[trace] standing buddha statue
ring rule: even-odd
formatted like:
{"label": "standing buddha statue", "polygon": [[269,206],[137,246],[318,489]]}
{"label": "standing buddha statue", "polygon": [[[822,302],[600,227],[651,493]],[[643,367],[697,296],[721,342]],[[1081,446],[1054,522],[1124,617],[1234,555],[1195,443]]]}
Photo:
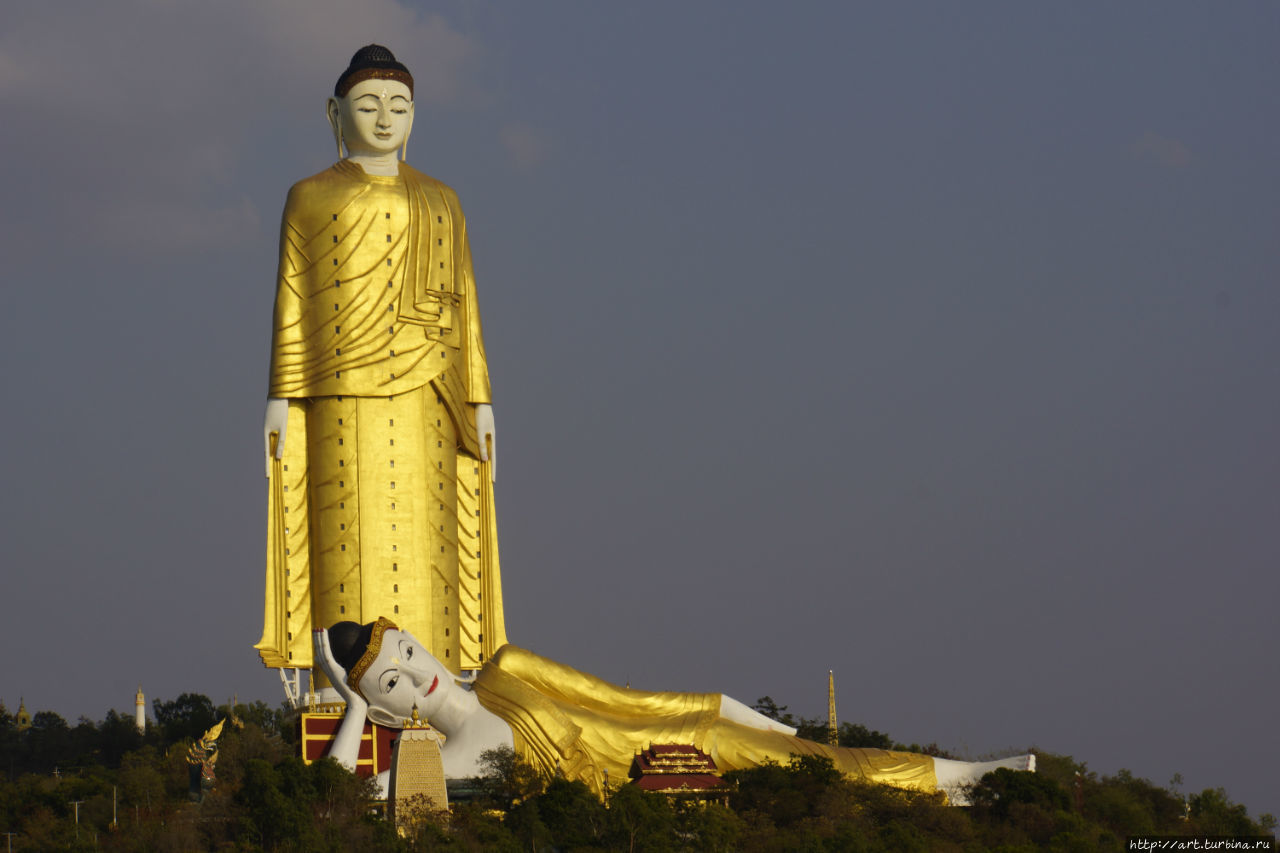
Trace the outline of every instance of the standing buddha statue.
{"label": "standing buddha statue", "polygon": [[[405,625],[453,672],[479,668],[505,641],[492,489],[496,450],[488,373],[465,220],[455,191],[401,161],[413,122],[413,77],[388,49],[372,44],[358,51],[338,80],[327,110],[341,159],[335,165],[292,186],[283,213],[264,437],[269,488],[265,629],[256,647],[267,667],[311,668],[313,629],[344,620],[366,622],[385,616]],[[317,670],[312,683],[326,684]]]}

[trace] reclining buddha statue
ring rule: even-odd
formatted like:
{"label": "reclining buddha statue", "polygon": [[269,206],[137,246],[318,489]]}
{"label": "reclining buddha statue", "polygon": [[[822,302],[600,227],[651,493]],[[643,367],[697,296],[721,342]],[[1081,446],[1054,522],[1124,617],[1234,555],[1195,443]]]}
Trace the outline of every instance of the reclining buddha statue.
{"label": "reclining buddha statue", "polygon": [[767,761],[786,763],[792,755],[826,755],[845,776],[928,792],[943,790],[953,802],[963,802],[964,788],[997,767],[1034,770],[1034,756],[1027,754],[990,762],[962,762],[885,749],[834,747],[795,737],[795,730],[760,714],[735,699],[716,693],[650,692],[618,686],[509,644],[504,646],[480,668],[472,682],[459,681],[411,635],[384,617],[364,625],[344,621],[314,634],[315,658],[346,703],[346,712],[329,754],[353,770],[365,720],[397,729],[413,718],[423,719],[445,736],[442,754],[446,778],[477,776],[483,751],[506,745],[540,771],[581,781],[600,795],[609,780],[624,780],[635,755],[655,743],[691,744],[709,755],[721,771],[749,768]]}

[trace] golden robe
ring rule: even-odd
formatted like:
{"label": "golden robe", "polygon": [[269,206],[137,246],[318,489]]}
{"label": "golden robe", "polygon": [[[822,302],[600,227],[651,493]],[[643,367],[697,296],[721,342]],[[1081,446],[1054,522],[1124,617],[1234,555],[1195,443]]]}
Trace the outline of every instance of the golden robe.
{"label": "golden robe", "polygon": [[480,703],[511,726],[517,755],[547,774],[558,772],[568,778],[582,781],[598,794],[603,793],[606,771],[610,785],[625,783],[634,756],[652,744],[691,744],[708,753],[722,772],[753,767],[769,760],[785,765],[792,754],[828,756],[846,776],[929,792],[938,790],[931,756],[871,748],[832,747],[782,733],[752,728],[720,718],[720,694],[646,692],[617,686],[509,644],[501,648],[480,671],[473,686]]}
{"label": "golden robe", "polygon": [[347,620],[364,623],[385,615],[410,632],[453,671],[478,668],[505,640],[493,502],[487,464],[479,463],[474,406],[490,402],[490,389],[465,221],[455,192],[403,163],[398,177],[373,176],[346,160],[292,187],[283,214],[268,396],[290,400],[283,458],[270,465],[265,617],[262,639],[256,646],[267,667],[309,667],[312,663],[312,629]]}

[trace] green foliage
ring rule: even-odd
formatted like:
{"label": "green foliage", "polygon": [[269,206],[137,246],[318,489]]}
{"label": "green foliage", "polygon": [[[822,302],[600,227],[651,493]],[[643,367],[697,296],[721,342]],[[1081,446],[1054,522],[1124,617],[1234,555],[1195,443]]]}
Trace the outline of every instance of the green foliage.
{"label": "green foliage", "polygon": [[765,716],[789,726],[797,726],[797,721],[794,716],[787,712],[789,706],[778,706],[770,696],[766,695],[759,698],[749,707]]}
{"label": "green foliage", "polygon": [[111,709],[97,728],[98,737],[96,746],[93,750],[102,764],[112,768],[119,767],[124,755],[142,748],[145,736],[137,730],[136,721],[132,718]]}
{"label": "green foliage", "polygon": [[974,808],[988,812],[1001,818],[1006,818],[1015,804],[1031,805],[1049,813],[1069,809],[1069,795],[1060,785],[1052,780],[1040,775],[1000,768],[985,775],[969,794]]}
{"label": "green foliage", "polygon": [[299,757],[289,757],[274,765],[260,758],[250,758],[245,765],[242,784],[233,797],[239,819],[239,842],[254,849],[289,851],[337,851],[355,849],[385,849],[382,844],[399,842],[390,824],[370,817],[369,810],[378,793],[374,780],[354,776],[329,758],[306,765]]}
{"label": "green foliage", "polygon": [[822,805],[822,795],[843,780],[832,761],[824,756],[793,756],[786,768],[771,761],[747,770],[731,771],[724,779],[737,787],[730,800],[731,807],[739,813],[754,812],[764,815],[776,826],[789,827],[805,818],[813,816]]}
{"label": "green foliage", "polygon": [[40,711],[32,716],[32,726],[20,734],[24,764],[34,770],[51,773],[60,767],[65,767],[75,763],[76,753],[76,740],[70,737],[70,728],[62,717],[55,713],[47,711]]}
{"label": "green foliage", "polygon": [[606,849],[646,850],[658,852],[683,850],[678,830],[677,814],[669,797],[643,791],[632,785],[622,785],[610,794],[606,811],[603,836]]}
{"label": "green foliage", "polygon": [[[839,724],[837,731],[838,745],[844,747],[894,749],[894,744],[889,735],[879,731],[870,729],[863,725],[847,722]],[[801,718],[796,725],[798,737],[826,744],[829,736],[827,721],[816,718]]]}
{"label": "green foliage", "polygon": [[153,700],[153,711],[156,723],[161,729],[165,738],[170,742],[182,739],[197,739],[217,722],[218,716],[210,699],[202,694],[183,693],[175,700],[168,702],[158,699]]}
{"label": "green foliage", "polygon": [[[918,744],[904,745],[896,742],[886,733],[871,729],[863,725],[846,721],[837,726],[837,744],[842,747],[891,749],[953,759],[957,757],[933,743],[922,746]],[[798,719],[786,712],[787,706],[778,707],[769,696],[760,698],[752,707],[762,713],[796,728],[796,735],[801,738],[825,744],[829,743],[829,723],[826,719],[802,717]]]}
{"label": "green foliage", "polygon": [[258,700],[248,704],[238,703],[233,707],[229,704],[218,706],[215,713],[218,718],[235,718],[243,724],[250,724],[268,737],[284,737],[292,732],[293,727],[288,723],[290,712],[286,704],[274,709],[263,701]]}
{"label": "green foliage", "polygon": [[[182,851],[425,851],[614,850],[679,851],[941,851],[1120,851],[1128,834],[1266,834],[1275,828],[1269,815],[1255,822],[1219,788],[1186,797],[1124,771],[1102,779],[1072,758],[1038,751],[1036,775],[997,770],[973,788],[971,809],[947,806],[942,796],[847,780],[822,756],[794,756],[786,765],[770,764],[725,775],[733,785],[728,806],[680,801],[622,784],[602,802],[580,783],[545,779],[508,749],[485,755],[484,798],[423,821],[401,839],[388,822],[369,812],[376,792],[373,780],[359,779],[329,760],[305,765],[283,736],[294,728],[283,714],[261,703],[234,708],[244,727],[226,726],[219,742],[218,785],[199,807],[186,802],[188,732],[203,733],[212,702],[189,693],[165,706],[164,724],[141,736],[127,716],[110,711],[101,723],[81,719],[73,727],[56,714],[41,711],[23,733],[0,708],[0,713],[0,816],[3,829],[14,832],[13,850]],[[887,735],[847,724],[840,733],[882,744]],[[757,704],[788,718],[787,711],[764,697]],[[120,825],[111,829],[113,789]]]}
{"label": "green foliage", "polygon": [[446,822],[429,822],[417,825],[415,834],[408,839],[409,848],[414,851],[423,850],[451,849],[491,853],[513,853],[530,848],[519,844],[513,832],[504,825],[502,814],[476,803],[464,803],[453,806]]}
{"label": "green foliage", "polygon": [[576,849],[593,847],[603,838],[606,813],[604,805],[583,782],[553,779],[539,797],[526,800],[514,808],[511,814],[516,817],[522,812],[530,812],[523,821],[518,819],[515,823],[526,831],[526,835],[517,830],[517,837],[532,844],[543,834],[549,839],[554,839],[555,846]]}
{"label": "green foliage", "polygon": [[1154,834],[1157,827],[1175,824],[1184,814],[1183,802],[1165,789],[1157,787],[1147,780],[1134,777],[1128,770],[1122,770],[1115,776],[1101,782],[1091,779],[1082,784],[1082,793],[1087,813],[1091,819],[1108,827],[1120,834]]}
{"label": "green foliage", "polygon": [[1190,797],[1190,820],[1197,828],[1198,833],[1208,835],[1230,835],[1259,834],[1260,828],[1248,818],[1246,808],[1242,805],[1233,803],[1222,788],[1208,789]]}
{"label": "green foliage", "polygon": [[480,782],[490,802],[494,807],[505,811],[510,809],[516,804],[542,791],[547,781],[532,765],[520,760],[510,746],[503,745],[497,748],[483,751],[481,755],[482,774]]}
{"label": "green foliage", "polygon": [[717,803],[702,804],[694,802],[675,803],[676,821],[676,830],[679,836],[688,843],[685,849],[703,851],[707,853],[727,853],[741,849],[747,828],[746,822],[736,813],[729,808]]}

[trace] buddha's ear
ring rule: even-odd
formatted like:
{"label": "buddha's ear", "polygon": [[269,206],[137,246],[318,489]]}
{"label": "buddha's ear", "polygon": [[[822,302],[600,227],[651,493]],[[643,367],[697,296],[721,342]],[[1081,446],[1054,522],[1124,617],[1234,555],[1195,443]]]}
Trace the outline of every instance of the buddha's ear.
{"label": "buddha's ear", "polygon": [[381,708],[370,705],[367,710],[366,715],[369,721],[388,728],[403,729],[404,721],[398,718]]}
{"label": "buddha's ear", "polygon": [[326,114],[332,129],[337,147],[339,159],[343,159],[345,155],[343,148],[343,140],[340,116],[340,109],[337,97],[329,97],[326,106]]}
{"label": "buddha's ear", "polygon": [[407,161],[407,148],[412,129],[414,114],[414,104],[410,101],[408,126],[407,125],[401,151],[401,161]]}

